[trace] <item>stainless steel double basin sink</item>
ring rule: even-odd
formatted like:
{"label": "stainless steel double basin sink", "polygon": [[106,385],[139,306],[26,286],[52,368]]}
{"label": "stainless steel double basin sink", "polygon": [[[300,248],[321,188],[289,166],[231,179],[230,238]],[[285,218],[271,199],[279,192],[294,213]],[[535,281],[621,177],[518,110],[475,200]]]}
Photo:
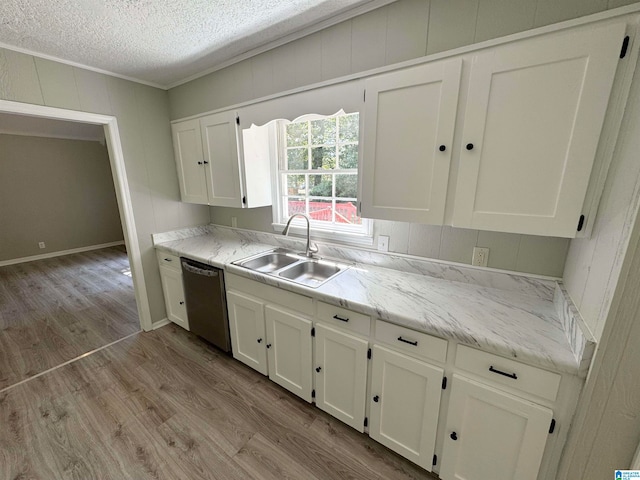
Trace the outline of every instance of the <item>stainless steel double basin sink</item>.
{"label": "stainless steel double basin sink", "polygon": [[309,287],[315,288],[323,284],[350,267],[350,266],[318,258],[310,258],[285,249],[277,249],[261,253],[244,259],[232,262],[232,264],[258,272],[294,282]]}

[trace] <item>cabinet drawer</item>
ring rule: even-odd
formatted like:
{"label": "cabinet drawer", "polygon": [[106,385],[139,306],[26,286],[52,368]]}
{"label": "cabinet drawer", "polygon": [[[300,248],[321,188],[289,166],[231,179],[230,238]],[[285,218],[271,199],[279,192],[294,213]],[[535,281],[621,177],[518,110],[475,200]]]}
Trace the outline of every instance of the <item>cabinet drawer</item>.
{"label": "cabinet drawer", "polygon": [[180,261],[180,257],[166,252],[165,251],[157,250],[156,253],[159,265],[159,266],[168,268],[177,271],[181,271]]}
{"label": "cabinet drawer", "polygon": [[555,402],[561,378],[560,375],[515,361],[471,348],[460,344],[456,354],[455,366],[461,369],[487,379],[494,383],[505,385]]}
{"label": "cabinet drawer", "polygon": [[250,295],[275,304],[284,306],[291,310],[297,311],[309,316],[313,316],[313,299],[275,287],[271,286],[230,273],[225,273],[225,283],[227,290],[234,289]]}
{"label": "cabinet drawer", "polygon": [[316,316],[319,321],[327,324],[352,331],[365,336],[369,336],[370,330],[370,317],[366,315],[318,301],[317,304]]}
{"label": "cabinet drawer", "polygon": [[376,320],[376,331],[375,336],[377,340],[391,345],[395,348],[406,352],[412,355],[420,356],[444,363],[446,359],[448,341],[438,338],[400,326],[385,322],[381,320]]}

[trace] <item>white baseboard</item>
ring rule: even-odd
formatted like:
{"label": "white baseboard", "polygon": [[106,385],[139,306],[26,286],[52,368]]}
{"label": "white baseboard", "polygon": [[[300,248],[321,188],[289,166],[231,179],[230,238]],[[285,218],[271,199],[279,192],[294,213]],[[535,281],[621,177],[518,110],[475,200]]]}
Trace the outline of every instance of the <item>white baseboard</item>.
{"label": "white baseboard", "polygon": [[29,262],[44,259],[67,255],[75,253],[79,253],[94,250],[120,245],[124,245],[125,241],[115,241],[117,242],[103,243],[105,244],[94,245],[61,251],[47,253],[45,254],[0,261],[0,267],[16,264]]}
{"label": "white baseboard", "polygon": [[152,330],[155,330],[160,328],[166,325],[171,323],[171,321],[167,318],[165,318],[161,320],[153,323],[152,326]]}

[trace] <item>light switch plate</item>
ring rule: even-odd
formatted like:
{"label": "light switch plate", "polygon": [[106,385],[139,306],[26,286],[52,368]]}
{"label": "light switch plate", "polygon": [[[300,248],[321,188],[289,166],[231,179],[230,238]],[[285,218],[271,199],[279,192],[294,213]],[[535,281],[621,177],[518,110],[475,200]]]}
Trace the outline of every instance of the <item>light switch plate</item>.
{"label": "light switch plate", "polygon": [[378,238],[378,243],[377,247],[379,251],[388,252],[389,248],[389,236],[385,236],[381,235]]}

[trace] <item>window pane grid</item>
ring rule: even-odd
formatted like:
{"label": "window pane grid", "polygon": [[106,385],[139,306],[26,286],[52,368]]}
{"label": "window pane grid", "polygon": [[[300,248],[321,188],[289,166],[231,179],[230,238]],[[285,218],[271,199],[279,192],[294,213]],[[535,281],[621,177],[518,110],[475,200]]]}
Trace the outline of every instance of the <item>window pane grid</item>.
{"label": "window pane grid", "polygon": [[295,213],[304,213],[309,216],[311,223],[317,226],[330,225],[349,231],[354,231],[363,221],[357,214],[357,167],[358,143],[357,130],[359,119],[358,113],[310,120],[287,124],[283,129],[282,144],[283,159],[279,163],[283,222]]}

